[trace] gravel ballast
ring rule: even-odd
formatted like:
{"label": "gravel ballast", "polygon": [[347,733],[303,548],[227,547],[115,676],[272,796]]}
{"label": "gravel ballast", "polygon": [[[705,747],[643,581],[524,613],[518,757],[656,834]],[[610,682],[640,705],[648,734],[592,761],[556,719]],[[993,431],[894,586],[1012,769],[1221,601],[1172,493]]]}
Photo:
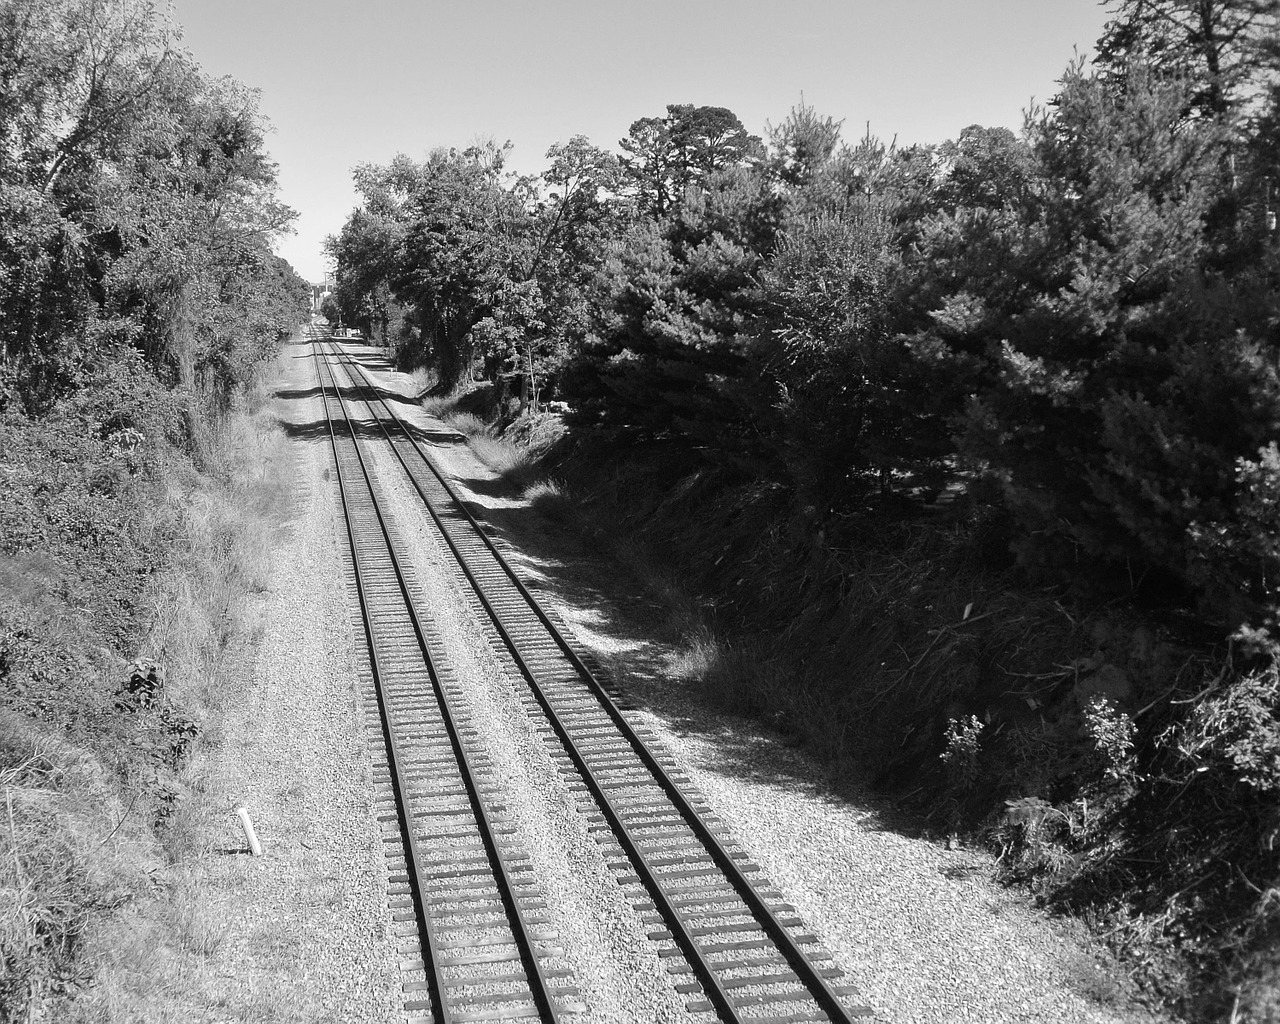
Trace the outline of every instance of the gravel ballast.
{"label": "gravel ballast", "polygon": [[[261,596],[262,638],[251,682],[225,706],[224,737],[213,763],[214,790],[227,795],[217,819],[225,824],[219,848],[201,879],[207,913],[217,920],[224,938],[210,959],[225,1004],[256,1008],[257,1016],[217,1018],[298,1021],[385,1022],[401,1016],[400,975],[389,937],[386,869],[377,824],[372,815],[370,763],[354,686],[354,658],[340,563],[327,437],[314,429],[323,419],[307,345],[290,345],[283,356],[284,374],[276,403],[292,452],[294,507],[274,552],[270,588]],[[259,858],[248,856],[235,813],[237,805],[248,808],[265,853]]]}
{"label": "gravel ballast", "polygon": [[467,680],[470,725],[479,731],[477,750],[487,756],[503,786],[508,823],[518,828],[518,845],[528,852],[553,926],[587,1008],[582,1024],[645,1024],[688,1019],[655,948],[645,937],[647,929],[613,880],[581,814],[518,698],[514,670],[486,639],[452,558],[427,521],[420,499],[385,445],[374,452],[380,495],[395,522],[400,555],[407,558],[422,609],[427,609],[440,635],[441,651],[457,677]]}

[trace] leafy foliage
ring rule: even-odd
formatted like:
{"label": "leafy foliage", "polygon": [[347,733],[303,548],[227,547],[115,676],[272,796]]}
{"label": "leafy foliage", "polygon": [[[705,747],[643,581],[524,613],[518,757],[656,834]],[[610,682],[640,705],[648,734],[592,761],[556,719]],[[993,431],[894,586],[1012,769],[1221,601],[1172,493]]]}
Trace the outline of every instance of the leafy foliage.
{"label": "leafy foliage", "polygon": [[247,377],[249,370],[302,313],[305,285],[269,251],[271,240],[293,216],[274,199],[275,172],[262,149],[263,131],[253,93],[231,80],[209,80],[175,44],[173,31],[146,0],[58,0],[54,3],[14,0],[0,11],[0,52],[6,54],[0,120],[0,401],[38,412],[72,391],[128,349],[139,350],[169,380],[222,403]]}
{"label": "leafy foliage", "polygon": [[1114,15],[1098,45],[1100,66],[1121,78],[1135,60],[1157,71],[1163,78],[1187,82],[1186,105],[1189,112],[1222,121],[1240,115],[1241,108],[1256,100],[1261,87],[1280,66],[1280,51],[1275,43],[1280,34],[1280,4],[1274,0],[1114,0]]}

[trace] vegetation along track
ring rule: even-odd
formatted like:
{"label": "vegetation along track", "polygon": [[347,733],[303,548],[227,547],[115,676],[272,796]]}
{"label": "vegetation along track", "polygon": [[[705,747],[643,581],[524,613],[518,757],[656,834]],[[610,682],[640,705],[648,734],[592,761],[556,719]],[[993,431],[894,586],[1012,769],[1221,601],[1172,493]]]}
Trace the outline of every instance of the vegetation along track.
{"label": "vegetation along track", "polygon": [[629,723],[614,695],[597,678],[555,618],[540,606],[405,423],[382,397],[361,366],[334,344],[326,355],[340,366],[377,425],[369,433],[386,442],[421,499],[493,633],[495,648],[504,653],[527,685],[526,706],[575,792],[616,877],[642,915],[690,1011],[733,1022],[846,1021],[870,1015],[870,1009],[850,1003],[853,993],[829,955],[767,881],[664,752]]}

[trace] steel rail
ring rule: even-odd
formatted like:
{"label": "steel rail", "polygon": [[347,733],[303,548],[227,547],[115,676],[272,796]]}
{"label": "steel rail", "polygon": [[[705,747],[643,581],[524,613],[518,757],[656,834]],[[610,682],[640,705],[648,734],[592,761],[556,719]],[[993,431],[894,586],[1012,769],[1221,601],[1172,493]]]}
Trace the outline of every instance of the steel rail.
{"label": "steel rail", "polygon": [[[557,1024],[563,1018],[552,997],[550,984],[534,950],[534,942],[515,899],[514,882],[499,849],[494,824],[477,787],[474,764],[459,735],[453,705],[430,654],[426,634],[390,537],[390,532],[374,492],[372,478],[356,437],[355,428],[327,359],[325,364],[334,394],[364,478],[405,606],[413,625],[438,705],[479,829],[493,875],[526,976],[532,1002],[536,1005],[541,1020]],[[322,376],[321,389],[356,577],[366,637],[368,641],[380,711],[397,797],[397,815],[411,852],[416,878],[420,850],[411,824],[406,818],[405,782],[400,773],[401,747],[389,718],[378,665],[378,657],[349,506],[337,451],[337,443]],[[422,903],[420,887],[415,887],[415,907],[421,934],[427,936],[430,975],[437,1016],[448,1023],[456,1018],[444,993],[447,988],[439,955],[440,941]],[[318,375],[322,359],[313,344]]]}
{"label": "steel rail", "polygon": [[[336,345],[344,363],[354,369],[445,491],[600,704],[606,714],[698,839],[767,935],[773,941],[813,1000],[837,1024],[846,1024],[873,1014],[869,1006],[848,1007],[805,953],[665,769],[626,720],[613,698],[572,648],[415,437],[369,379],[362,366]],[[595,779],[583,755],[535,677],[421,485],[414,476],[381,417],[376,417],[391,447],[523,675],[557,735],[639,873],[672,932],[674,938],[720,1013],[735,1021],[750,1021],[738,1013],[730,995],[709,965],[608,796]]]}

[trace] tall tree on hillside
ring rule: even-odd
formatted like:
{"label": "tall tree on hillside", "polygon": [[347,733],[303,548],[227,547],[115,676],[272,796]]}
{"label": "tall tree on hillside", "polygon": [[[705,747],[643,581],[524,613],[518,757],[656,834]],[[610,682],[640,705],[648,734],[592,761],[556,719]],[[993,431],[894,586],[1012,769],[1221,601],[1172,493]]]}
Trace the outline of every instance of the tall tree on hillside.
{"label": "tall tree on hillside", "polygon": [[181,381],[200,393],[224,402],[275,342],[275,331],[269,324],[244,319],[257,304],[251,297],[253,289],[274,280],[273,240],[291,224],[294,213],[276,199],[276,168],[266,155],[257,92],[229,79],[208,80],[192,65],[171,61],[167,73],[165,115],[148,121],[103,188],[102,218],[110,221],[123,246],[104,281],[113,309],[143,311],[154,327],[140,338],[154,360],[170,362]]}
{"label": "tall tree on hillside", "polygon": [[862,501],[873,488],[887,490],[894,473],[931,471],[948,449],[947,404],[907,342],[895,334],[892,309],[893,282],[899,266],[891,225],[883,210],[870,204],[837,212],[801,214],[786,223],[779,244],[763,275],[767,313],[757,321],[753,353],[761,373],[776,388],[770,426],[777,452],[800,501],[820,514]]}
{"label": "tall tree on hillside", "polygon": [[91,224],[104,167],[136,131],[167,62],[173,57],[168,33],[147,4],[96,4],[83,0],[13,0],[0,7],[0,309],[0,357],[4,377],[22,394],[26,405],[37,407],[73,385],[93,359],[98,344],[88,335],[96,288],[105,264],[95,256]]}
{"label": "tall tree on hillside", "polygon": [[558,375],[571,342],[585,334],[588,315],[587,298],[594,275],[603,261],[607,241],[622,227],[617,204],[622,172],[617,158],[577,135],[569,143],[552,145],[545,155],[552,163],[541,175],[540,197],[535,205],[533,229],[536,240],[532,264],[525,274],[536,285],[543,330],[525,333],[514,347],[523,354],[523,377],[526,383],[526,398],[537,405],[540,386],[547,377]]}
{"label": "tall tree on hillside", "polygon": [[512,193],[528,207],[527,241],[489,315],[477,323],[475,330],[489,376],[504,380],[511,375],[520,379],[522,407],[538,406],[542,389],[550,378],[555,377],[566,354],[569,340],[585,331],[586,293],[591,277],[602,259],[603,244],[609,232],[616,229],[616,202],[620,171],[617,158],[577,135],[567,143],[551,145],[545,156],[552,162],[539,178],[515,182]]}
{"label": "tall tree on hillside", "polygon": [[593,145],[584,136],[578,135],[565,144],[554,144],[545,154],[551,165],[541,175],[546,194],[537,202],[537,217],[534,232],[537,240],[528,276],[536,276],[548,260],[554,259],[556,254],[576,254],[585,258],[596,251],[599,234],[613,214],[612,203],[620,186],[621,168],[618,160],[611,154]]}
{"label": "tall tree on hillside", "polygon": [[940,212],[927,228],[921,250],[935,294],[929,310],[933,325],[920,339],[981,362],[963,436],[963,453],[1001,482],[1007,504],[1024,528],[1019,551],[1028,564],[1097,571],[1115,585],[1158,579],[1164,594],[1199,595],[1227,621],[1264,595],[1279,567],[1276,553],[1261,561],[1220,540],[1249,497],[1245,475],[1280,428],[1280,369],[1275,360],[1276,295],[1251,278],[1228,277],[1213,268],[1206,216],[1224,185],[1219,169],[1225,126],[1211,119],[1188,124],[1183,85],[1134,67],[1117,95],[1114,82],[1070,69],[1054,110],[1029,124],[1030,163],[1005,146],[970,150],[1013,181],[1000,198],[959,181],[958,204]]}
{"label": "tall tree on hillside", "polygon": [[154,368],[212,397],[241,382],[247,366],[275,339],[274,316],[252,295],[259,285],[274,295],[278,285],[296,298],[296,289],[278,273],[269,246],[293,215],[275,199],[275,169],[266,158],[255,93],[229,80],[211,80],[173,44],[173,31],[146,0],[11,0],[0,7],[0,314],[0,403],[16,396],[29,410],[41,407],[117,356],[125,345],[143,350]]}
{"label": "tall tree on hillside", "polygon": [[644,117],[632,122],[627,136],[618,143],[627,155],[620,160],[631,184],[632,193],[640,213],[660,220],[668,213],[672,204],[673,170],[673,157],[669,122],[663,117]]}
{"label": "tall tree on hillside", "polygon": [[674,153],[678,185],[685,186],[697,182],[703,182],[717,171],[743,161],[758,150],[759,139],[749,135],[739,118],[724,106],[667,105],[671,142]]}

